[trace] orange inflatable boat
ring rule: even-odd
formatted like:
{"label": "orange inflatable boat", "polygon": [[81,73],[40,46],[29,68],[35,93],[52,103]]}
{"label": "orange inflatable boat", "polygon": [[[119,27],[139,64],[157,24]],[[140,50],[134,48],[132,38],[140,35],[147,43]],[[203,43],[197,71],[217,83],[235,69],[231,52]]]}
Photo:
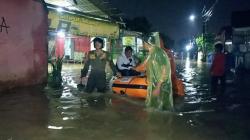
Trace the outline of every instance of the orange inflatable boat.
{"label": "orange inflatable boat", "polygon": [[112,91],[117,94],[125,94],[132,97],[142,98],[146,98],[147,94],[147,80],[145,76],[124,76],[126,77],[119,78],[114,80],[112,86]]}
{"label": "orange inflatable boat", "polygon": [[[146,76],[127,76],[125,77],[119,78],[114,80],[112,86],[112,91],[117,94],[124,94],[132,97],[143,98],[145,99],[147,96],[147,81]],[[173,83],[173,94],[179,96],[184,96],[184,87],[182,81],[178,79],[174,85]]]}
{"label": "orange inflatable boat", "polygon": [[[142,98],[146,98],[147,96],[147,81],[146,76],[140,77],[142,76],[135,76],[131,77],[124,77],[116,79],[113,81],[112,90],[114,93],[121,94],[125,94],[129,96]],[[170,49],[165,48],[164,45],[162,38],[160,36],[160,46],[167,54],[170,61],[171,67],[171,77],[173,94],[179,96],[183,96],[185,95],[184,91],[184,87],[183,82],[179,79],[177,78],[176,73],[176,68],[175,64],[174,57]],[[143,62],[142,64],[136,67],[136,71],[141,71],[139,72],[145,71],[145,65]]]}

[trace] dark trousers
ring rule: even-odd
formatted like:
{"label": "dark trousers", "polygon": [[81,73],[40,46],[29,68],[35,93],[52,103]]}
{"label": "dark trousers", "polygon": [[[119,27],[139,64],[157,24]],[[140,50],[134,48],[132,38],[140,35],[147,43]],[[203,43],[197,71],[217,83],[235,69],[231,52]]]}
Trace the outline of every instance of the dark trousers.
{"label": "dark trousers", "polygon": [[140,75],[140,72],[138,72],[134,70],[130,70],[124,69],[126,70],[119,70],[120,73],[121,71],[121,75],[124,76],[135,76]]}
{"label": "dark trousers", "polygon": [[[223,99],[223,95],[225,90],[225,75],[221,76],[212,76],[211,79],[211,90],[212,94],[215,94],[217,96],[218,100],[222,100]],[[220,84],[218,83],[220,80]]]}
{"label": "dark trousers", "polygon": [[90,74],[88,79],[85,91],[88,93],[94,92],[92,91],[96,88],[97,88],[97,92],[102,92],[103,94],[106,90],[106,76],[105,72],[94,72]]}

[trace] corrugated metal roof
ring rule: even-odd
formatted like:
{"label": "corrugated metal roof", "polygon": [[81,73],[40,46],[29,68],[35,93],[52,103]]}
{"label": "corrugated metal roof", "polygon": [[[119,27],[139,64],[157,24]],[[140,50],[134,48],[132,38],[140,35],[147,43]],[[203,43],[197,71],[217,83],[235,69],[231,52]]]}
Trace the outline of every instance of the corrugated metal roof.
{"label": "corrugated metal roof", "polygon": [[95,16],[111,19],[112,18],[116,18],[120,16],[121,14],[121,12],[117,9],[112,7],[110,3],[106,0],[107,1],[101,0],[45,0],[46,3],[49,4],[64,8],[69,9],[67,10],[72,10]]}

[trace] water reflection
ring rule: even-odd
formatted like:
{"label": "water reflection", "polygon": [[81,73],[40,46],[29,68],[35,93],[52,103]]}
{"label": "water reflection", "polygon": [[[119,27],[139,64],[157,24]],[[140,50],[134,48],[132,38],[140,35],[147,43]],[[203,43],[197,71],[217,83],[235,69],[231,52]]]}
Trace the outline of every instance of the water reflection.
{"label": "water reflection", "polygon": [[94,109],[98,109],[102,110],[106,108],[106,101],[104,101],[109,99],[106,99],[104,95],[102,96],[98,96],[94,97],[96,96],[90,97],[89,96],[86,100],[88,104],[88,106],[94,108]]}
{"label": "water reflection", "polygon": [[57,90],[49,88],[31,88],[13,91],[7,94],[0,94],[0,140],[9,138],[31,140],[35,139],[72,140],[70,139],[79,140],[85,139],[90,140],[99,139],[118,140],[167,140],[180,140],[184,139],[191,140],[209,140],[213,139],[228,140],[235,140],[237,139],[246,140],[250,139],[248,132],[250,128],[248,116],[249,112],[249,108],[243,108],[241,104],[228,107],[225,111],[215,111],[214,100],[209,94],[208,85],[208,65],[201,65],[191,61],[186,61],[182,62],[178,62],[177,69],[180,78],[184,80],[186,95],[182,98],[175,98],[176,112],[162,112],[149,110],[145,109],[144,100],[137,99],[115,95],[110,92],[106,94],[94,93],[90,95],[76,89],[76,83],[79,83],[80,67],[76,69],[64,69],[63,74],[64,83],[63,88]]}
{"label": "water reflection", "polygon": [[192,80],[193,76],[192,74],[193,74],[194,67],[193,69],[190,65],[190,63],[191,63],[189,58],[186,58],[185,66],[185,70],[183,74],[183,75],[185,79],[185,80],[189,81]]}
{"label": "water reflection", "polygon": [[49,112],[48,101],[46,97],[42,88],[38,87],[26,89],[18,89],[10,91],[0,94],[0,104],[1,102],[0,109],[0,140],[14,139],[12,140],[19,139],[47,139],[48,131],[47,129]]}
{"label": "water reflection", "polygon": [[209,92],[209,85],[208,87],[209,80],[208,69],[208,65],[194,62],[188,58],[185,61],[179,62],[179,65],[177,65],[177,68],[179,75],[180,78],[183,79],[185,87],[185,92],[186,96],[184,98],[183,102],[181,102],[181,106],[177,104],[177,110],[180,111],[192,113],[205,112],[209,112],[214,111],[214,98],[212,98]]}

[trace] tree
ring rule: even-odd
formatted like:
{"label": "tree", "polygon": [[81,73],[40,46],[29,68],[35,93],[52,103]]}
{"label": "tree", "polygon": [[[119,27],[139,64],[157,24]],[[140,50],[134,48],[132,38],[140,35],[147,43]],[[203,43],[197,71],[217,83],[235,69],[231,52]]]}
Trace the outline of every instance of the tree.
{"label": "tree", "polygon": [[199,35],[196,39],[195,41],[198,47],[198,51],[201,51],[203,55],[202,56],[202,61],[204,62],[206,61],[207,55],[208,53],[213,51],[214,37],[216,36],[212,34],[206,34],[206,37],[202,35]]}
{"label": "tree", "polygon": [[124,20],[126,24],[126,29],[129,30],[141,32],[146,36],[150,35],[153,30],[152,29],[152,24],[148,21],[146,17],[135,17],[135,18],[131,20],[132,19],[126,19]]}

